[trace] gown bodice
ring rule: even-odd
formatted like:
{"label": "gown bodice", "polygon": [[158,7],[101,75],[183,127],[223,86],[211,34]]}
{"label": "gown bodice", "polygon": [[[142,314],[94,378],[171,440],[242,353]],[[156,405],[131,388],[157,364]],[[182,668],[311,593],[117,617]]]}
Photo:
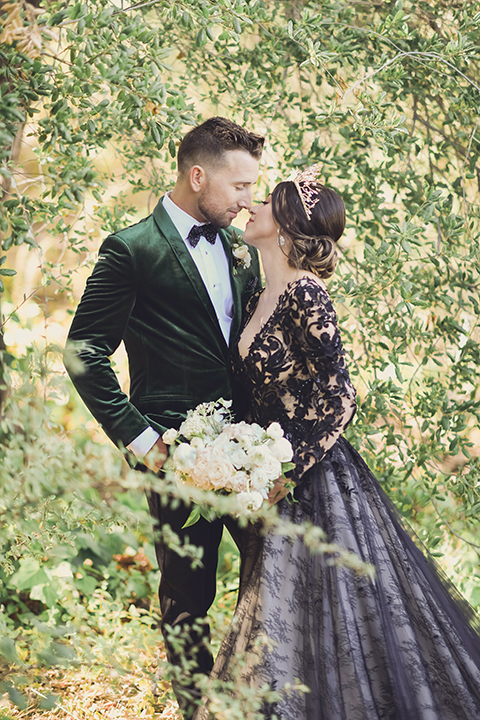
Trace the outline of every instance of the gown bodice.
{"label": "gown bodice", "polygon": [[[304,277],[290,283],[279,299],[275,310],[255,336],[245,357],[241,357],[237,345],[233,352],[232,363],[235,384],[245,396],[243,400],[249,409],[248,420],[266,427],[273,421],[279,422],[294,449],[295,470],[291,473],[292,479],[298,482],[307,469],[321,460],[343,432],[355,412],[355,391],[350,382],[334,308],[327,292],[320,284],[310,277]],[[247,325],[254,312],[262,290],[250,297],[245,312],[243,328]]]}

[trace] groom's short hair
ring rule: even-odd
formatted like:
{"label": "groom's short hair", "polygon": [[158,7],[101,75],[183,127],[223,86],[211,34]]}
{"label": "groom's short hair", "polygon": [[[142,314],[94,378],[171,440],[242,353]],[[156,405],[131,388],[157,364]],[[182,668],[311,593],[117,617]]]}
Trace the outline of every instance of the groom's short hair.
{"label": "groom's short hair", "polygon": [[205,164],[220,165],[224,162],[224,153],[233,150],[242,150],[247,152],[259,161],[261,156],[265,139],[260,135],[249,131],[226,118],[217,116],[211,118],[188,132],[180,143],[177,158],[178,170],[180,174],[187,172],[195,164],[201,165]]}

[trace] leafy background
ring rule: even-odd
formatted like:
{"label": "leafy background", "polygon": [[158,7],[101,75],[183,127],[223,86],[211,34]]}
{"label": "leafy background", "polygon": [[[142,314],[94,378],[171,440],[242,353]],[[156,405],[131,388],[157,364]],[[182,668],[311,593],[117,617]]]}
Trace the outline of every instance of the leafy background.
{"label": "leafy background", "polygon": [[[120,2],[21,2],[0,2],[0,165],[2,196],[0,272],[3,326],[1,376],[0,592],[1,716],[18,717],[174,717],[175,706],[165,682],[155,701],[148,683],[164,653],[157,631],[156,572],[151,529],[142,490],[143,477],[129,470],[79,402],[64,376],[59,350],[103,236],[146,215],[174,181],[176,147],[187,128],[213,114],[225,115],[266,135],[267,145],[257,192],[258,200],[293,169],[321,161],[324,179],[343,194],[349,216],[338,271],[330,286],[339,316],[353,380],[358,390],[358,413],[347,433],[416,533],[474,606],[480,606],[479,546],[479,260],[479,3],[436,0],[429,2],[217,0],[149,1],[132,5]],[[221,552],[219,595],[213,611],[217,644],[233,607],[237,558],[227,538]],[[122,383],[127,384],[124,353],[113,357]]]}

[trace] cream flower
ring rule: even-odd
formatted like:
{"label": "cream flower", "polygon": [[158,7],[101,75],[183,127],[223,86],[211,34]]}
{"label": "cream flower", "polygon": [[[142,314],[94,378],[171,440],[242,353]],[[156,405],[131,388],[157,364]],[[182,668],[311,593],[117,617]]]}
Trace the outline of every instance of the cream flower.
{"label": "cream flower", "polygon": [[197,436],[196,436],[191,439],[190,444],[198,451],[203,450],[205,446],[205,443],[203,439]]}
{"label": "cream flower", "polygon": [[189,477],[189,482],[199,489],[206,490],[213,490],[215,486],[210,482],[209,471],[210,466],[209,463],[209,454],[205,449],[198,454],[195,466],[190,472]]}
{"label": "cream flower", "polygon": [[270,450],[270,448],[264,445],[248,448],[247,453],[249,466],[252,468],[252,472],[258,469],[264,475],[270,480],[276,480],[281,474],[281,464],[274,456]]}
{"label": "cream flower", "polygon": [[284,433],[281,425],[277,422],[272,422],[269,426],[265,431],[269,438],[273,440],[277,440],[283,437]]}
{"label": "cream flower", "polygon": [[235,258],[241,262],[244,266],[246,268],[250,267],[251,263],[251,256],[248,247],[243,244],[233,248],[233,254]]}
{"label": "cream flower", "polygon": [[195,436],[201,436],[207,433],[210,429],[210,423],[204,418],[200,416],[192,414],[191,416],[187,416],[186,420],[182,424],[179,433],[187,439],[190,439]]}
{"label": "cream flower", "polygon": [[284,463],[288,462],[292,459],[293,455],[293,449],[291,444],[285,437],[281,437],[268,445],[271,453],[280,463]]}
{"label": "cream flower", "polygon": [[176,467],[183,473],[189,473],[195,465],[197,457],[197,450],[188,443],[180,443],[175,450],[173,454],[173,459]]}
{"label": "cream flower", "polygon": [[224,454],[220,452],[215,452],[214,447],[209,447],[201,454],[204,455],[208,466],[208,477],[209,481],[215,489],[229,488],[230,483],[235,470],[232,465]]}
{"label": "cream flower", "polygon": [[233,447],[230,449],[229,456],[230,461],[235,468],[240,469],[245,467],[247,460],[247,454],[244,450],[239,443],[232,443]]}
{"label": "cream flower", "polygon": [[166,445],[170,445],[174,443],[176,440],[178,436],[178,432],[175,428],[170,428],[163,433],[162,437],[163,441]]}
{"label": "cream flower", "polygon": [[250,487],[261,493],[265,496],[273,485],[273,481],[277,479],[281,474],[281,464],[277,462],[278,471],[268,473],[264,471],[263,467],[256,467],[250,471]]}
{"label": "cream flower", "polygon": [[238,493],[246,491],[249,489],[249,477],[247,473],[243,471],[236,471],[233,476],[231,482],[232,490]]}
{"label": "cream flower", "polygon": [[253,512],[259,509],[263,502],[263,496],[259,492],[253,491],[251,492],[240,492],[237,496],[237,502],[240,513],[247,513]]}

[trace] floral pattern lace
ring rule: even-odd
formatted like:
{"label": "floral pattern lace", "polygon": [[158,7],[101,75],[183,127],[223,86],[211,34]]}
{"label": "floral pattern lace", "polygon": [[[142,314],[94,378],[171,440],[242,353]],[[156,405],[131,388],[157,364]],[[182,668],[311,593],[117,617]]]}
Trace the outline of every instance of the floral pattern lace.
{"label": "floral pattern lace", "polygon": [[[307,469],[324,457],[326,451],[335,444],[355,412],[355,391],[350,382],[334,308],[327,292],[313,279],[306,277],[289,284],[286,290],[280,297],[274,312],[254,338],[245,358],[240,357],[237,348],[233,357],[233,366],[236,379],[248,393],[249,419],[265,427],[274,419],[281,424],[286,436],[294,447],[296,467],[291,477],[298,482]],[[252,316],[260,295],[260,290],[250,298],[245,311],[244,328]]]}

